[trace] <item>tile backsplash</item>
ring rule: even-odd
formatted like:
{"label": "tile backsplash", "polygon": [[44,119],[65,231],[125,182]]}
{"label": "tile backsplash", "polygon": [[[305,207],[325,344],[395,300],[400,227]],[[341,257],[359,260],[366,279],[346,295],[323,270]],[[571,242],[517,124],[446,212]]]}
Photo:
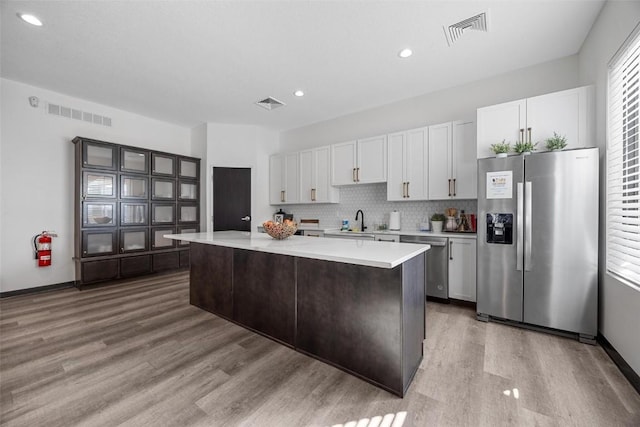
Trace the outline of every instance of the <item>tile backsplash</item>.
{"label": "tile backsplash", "polygon": [[[282,209],[287,213],[292,213],[296,221],[303,219],[320,219],[320,228],[340,228],[343,219],[348,219],[351,226],[356,224],[355,218],[356,212],[360,208],[364,213],[366,225],[371,232],[374,224],[389,223],[389,213],[397,209],[401,214],[401,228],[407,230],[417,230],[421,222],[428,220],[433,213],[444,213],[445,209],[452,207],[470,213],[477,213],[477,200],[453,200],[431,201],[399,202],[387,201],[387,188],[385,183],[380,184],[367,184],[343,187],[340,188],[340,204],[325,204],[283,205]],[[279,207],[273,206],[275,214]]]}

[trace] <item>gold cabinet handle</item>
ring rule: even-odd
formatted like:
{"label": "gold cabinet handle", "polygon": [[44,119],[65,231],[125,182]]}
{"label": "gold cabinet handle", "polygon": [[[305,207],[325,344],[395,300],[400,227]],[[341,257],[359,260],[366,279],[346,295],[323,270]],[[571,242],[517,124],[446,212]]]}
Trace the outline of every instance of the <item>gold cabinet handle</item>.
{"label": "gold cabinet handle", "polygon": [[449,196],[453,195],[451,193],[451,179],[448,179],[448,196]]}
{"label": "gold cabinet handle", "polygon": [[409,191],[409,182],[407,182],[406,185],[406,197],[409,198],[410,198]]}
{"label": "gold cabinet handle", "polygon": [[352,178],[353,182],[357,182],[356,179],[356,168],[353,168],[352,173]]}
{"label": "gold cabinet handle", "polygon": [[524,128],[521,128],[520,131],[520,141],[518,142],[524,142]]}
{"label": "gold cabinet handle", "polygon": [[360,182],[359,175],[359,168],[360,170],[359,166],[357,169],[356,167],[356,182]]}
{"label": "gold cabinet handle", "polygon": [[312,187],[311,192],[311,199],[312,201],[316,201],[316,189],[313,189]]}
{"label": "gold cabinet handle", "polygon": [[407,194],[407,190],[406,183],[405,181],[403,184],[403,198],[406,198]]}
{"label": "gold cabinet handle", "polygon": [[530,127],[528,128],[527,129],[528,133],[528,137],[529,141],[527,142],[531,143],[532,141],[532,128]]}
{"label": "gold cabinet handle", "polygon": [[285,202],[285,192],[283,189],[281,192],[281,202]]}
{"label": "gold cabinet handle", "polygon": [[453,195],[455,198],[456,194],[456,180],[454,177],[453,182]]}

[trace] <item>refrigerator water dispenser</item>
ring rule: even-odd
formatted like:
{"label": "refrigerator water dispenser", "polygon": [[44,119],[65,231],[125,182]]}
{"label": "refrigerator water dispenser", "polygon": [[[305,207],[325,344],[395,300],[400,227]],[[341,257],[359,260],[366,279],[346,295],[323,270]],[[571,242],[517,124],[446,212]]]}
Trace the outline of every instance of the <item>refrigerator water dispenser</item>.
{"label": "refrigerator water dispenser", "polygon": [[486,235],[487,237],[487,243],[502,244],[513,244],[513,214],[507,213],[487,213],[486,217],[487,229]]}

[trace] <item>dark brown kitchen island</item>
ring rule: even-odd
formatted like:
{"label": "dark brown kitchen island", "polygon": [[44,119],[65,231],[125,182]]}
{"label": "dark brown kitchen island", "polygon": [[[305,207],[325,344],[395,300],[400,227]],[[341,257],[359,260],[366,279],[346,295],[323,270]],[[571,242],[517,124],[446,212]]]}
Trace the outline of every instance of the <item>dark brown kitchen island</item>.
{"label": "dark brown kitchen island", "polygon": [[191,241],[190,303],[348,372],[399,396],[404,395],[422,359],[423,354],[425,295],[425,253],[429,246],[396,243],[331,239],[314,239],[295,235],[284,241],[276,241],[262,233],[228,232],[173,235],[175,239]]}

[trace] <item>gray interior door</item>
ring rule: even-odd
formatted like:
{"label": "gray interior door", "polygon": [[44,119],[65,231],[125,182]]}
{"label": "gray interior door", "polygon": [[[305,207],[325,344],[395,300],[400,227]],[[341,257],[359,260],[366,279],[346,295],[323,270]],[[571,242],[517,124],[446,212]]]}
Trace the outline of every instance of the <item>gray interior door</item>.
{"label": "gray interior door", "polygon": [[213,174],[213,231],[220,231],[231,230],[246,231],[251,231],[251,168],[238,168],[214,167]]}
{"label": "gray interior door", "polygon": [[524,322],[593,336],[597,335],[598,207],[598,149],[591,149],[541,153],[528,156],[525,162],[525,203],[527,214],[525,231],[524,296]]}
{"label": "gray interior door", "polygon": [[[477,313],[522,322],[523,281],[522,262],[522,226],[520,205],[522,200],[523,164],[522,156],[513,156],[505,158],[482,159],[478,161],[478,207],[477,230]],[[511,243],[488,243],[487,238],[488,232],[487,215],[512,215]],[[500,186],[496,185],[492,189],[491,194],[487,194],[487,180],[510,176],[504,187],[510,189],[500,194]]]}

